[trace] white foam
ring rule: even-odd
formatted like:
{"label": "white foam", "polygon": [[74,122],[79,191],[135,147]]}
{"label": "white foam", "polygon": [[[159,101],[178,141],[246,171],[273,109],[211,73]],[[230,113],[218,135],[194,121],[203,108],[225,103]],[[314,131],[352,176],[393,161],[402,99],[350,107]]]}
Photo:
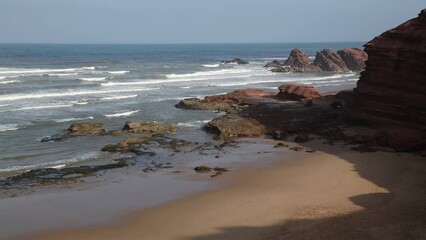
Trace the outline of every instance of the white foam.
{"label": "white foam", "polygon": [[91,116],[87,117],[79,118],[73,118],[57,119],[51,119],[54,121],[58,123],[69,122],[75,121],[86,120],[91,120],[95,118]]}
{"label": "white foam", "polygon": [[18,80],[12,80],[8,81],[4,81],[0,82],[0,84],[6,84],[17,83],[21,82]]}
{"label": "white foam", "polygon": [[37,106],[33,106],[18,108],[7,110],[0,111],[1,112],[12,112],[17,111],[34,110],[49,109],[58,108],[71,107],[74,105],[72,104],[60,104],[56,105],[51,105]]}
{"label": "white foam", "polygon": [[209,120],[201,120],[199,121],[194,121],[190,122],[178,123],[177,126],[182,127],[195,128],[199,128],[203,127],[203,125],[211,121]]}
{"label": "white foam", "polygon": [[46,74],[44,75],[51,77],[49,76],[54,77],[62,77],[71,76],[75,76],[79,74],[77,73],[49,73],[51,74]]}
{"label": "white foam", "polygon": [[19,129],[18,124],[0,124],[0,132],[7,131],[13,131]]}
{"label": "white foam", "polygon": [[211,68],[216,68],[220,66],[220,64],[206,64],[201,66],[204,66],[202,67]]}
{"label": "white foam", "polygon": [[54,69],[26,68],[0,68],[0,74],[47,74],[52,73],[69,72],[84,71],[91,70],[95,70],[95,67],[84,67],[80,68],[70,68],[58,69]]}
{"label": "white foam", "polygon": [[117,96],[106,97],[99,99],[102,100],[115,100],[124,99],[133,98],[138,96],[136,93],[135,95],[131,95]]}
{"label": "white foam", "polygon": [[96,90],[91,90],[71,91],[69,90],[61,92],[40,92],[36,93],[18,94],[14,94],[0,95],[0,101],[11,101],[27,99],[38,99],[45,98],[60,97],[73,96],[88,95],[103,94],[110,93],[129,92],[148,91],[153,90],[157,90],[160,88],[133,88],[131,89],[118,89]]}
{"label": "white foam", "polygon": [[116,75],[123,75],[127,73],[129,73],[129,71],[108,71],[105,73]]}
{"label": "white foam", "polygon": [[0,169],[0,172],[21,171],[27,171],[33,169],[43,168],[48,167],[57,167],[61,166],[62,167],[68,163],[72,163],[86,161],[90,159],[94,159],[98,158],[102,154],[101,153],[97,151],[95,152],[90,152],[70,159],[51,162],[45,162],[37,164],[26,165],[20,166],[13,166],[2,169]]}
{"label": "white foam", "polygon": [[233,74],[250,73],[254,71],[252,69],[242,68],[232,68],[230,69],[225,69],[209,71],[205,71],[192,73],[182,74],[169,74],[165,76],[168,78],[173,78],[171,79],[180,78],[191,78],[204,76],[208,76],[227,75]]}
{"label": "white foam", "polygon": [[187,78],[168,79],[162,80],[156,79],[151,79],[142,81],[122,82],[113,82],[101,83],[100,85],[105,87],[114,86],[118,86],[139,85],[160,84],[169,83],[185,82],[200,81],[219,80],[223,79],[244,78],[255,77],[270,76],[275,74],[271,73],[273,74],[266,72],[264,73],[253,74],[237,75],[233,75],[211,76],[207,77]]}
{"label": "white foam", "polygon": [[119,113],[111,114],[104,115],[108,118],[116,117],[129,116],[134,114],[135,113],[139,112],[141,110],[137,110],[133,111],[123,112]]}
{"label": "white foam", "polygon": [[107,79],[104,77],[97,77],[99,78],[94,77],[92,78],[79,78],[79,80],[84,81],[88,81],[90,82],[95,81],[93,82],[99,81],[103,81]]}
{"label": "white foam", "polygon": [[5,79],[7,77],[5,76],[0,76],[0,79]]}

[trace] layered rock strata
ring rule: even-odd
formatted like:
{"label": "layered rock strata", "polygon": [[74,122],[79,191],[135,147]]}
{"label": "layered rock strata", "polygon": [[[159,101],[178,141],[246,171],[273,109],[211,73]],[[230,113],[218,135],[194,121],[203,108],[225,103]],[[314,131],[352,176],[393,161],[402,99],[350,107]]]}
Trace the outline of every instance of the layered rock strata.
{"label": "layered rock strata", "polygon": [[[362,120],[372,125],[388,129],[393,128],[392,133],[388,131],[387,143],[395,146],[401,150],[424,146],[426,142],[426,9],[420,12],[418,17],[410,20],[380,35],[365,45],[365,50],[369,56],[366,66],[366,70],[362,73],[355,89],[355,96],[346,109],[347,116],[353,119]],[[415,131],[405,130],[396,131],[401,133],[399,138],[418,143],[402,144],[395,141],[395,128],[415,129]],[[405,148],[401,145],[411,145]]]}

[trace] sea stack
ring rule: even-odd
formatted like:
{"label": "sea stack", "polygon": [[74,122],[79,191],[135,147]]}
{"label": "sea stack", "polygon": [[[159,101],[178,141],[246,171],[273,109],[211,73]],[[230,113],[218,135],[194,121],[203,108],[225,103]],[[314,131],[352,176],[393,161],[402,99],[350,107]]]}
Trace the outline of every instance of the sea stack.
{"label": "sea stack", "polygon": [[[365,49],[368,55],[368,60],[355,89],[355,96],[353,100],[346,108],[346,113],[350,118],[361,120],[373,125],[393,130],[388,136],[395,136],[395,131],[401,132],[401,136],[411,142],[413,146],[402,147],[406,150],[424,145],[426,132],[426,9],[423,9],[417,18],[412,19],[382,34],[366,44]],[[394,130],[402,128],[412,130]],[[413,142],[408,136],[412,136]]]}

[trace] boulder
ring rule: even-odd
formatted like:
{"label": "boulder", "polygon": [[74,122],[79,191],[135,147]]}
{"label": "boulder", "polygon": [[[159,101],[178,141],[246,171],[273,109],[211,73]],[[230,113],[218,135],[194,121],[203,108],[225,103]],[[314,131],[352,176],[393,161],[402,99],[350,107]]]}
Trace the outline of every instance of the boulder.
{"label": "boulder", "polygon": [[227,115],[223,116],[214,119],[205,125],[204,129],[208,132],[216,134],[218,139],[224,140],[228,140],[239,137],[245,137],[260,136],[265,134],[265,130],[264,126],[260,124],[257,120],[253,119],[244,118],[240,116],[232,114]]}
{"label": "boulder", "polygon": [[316,66],[325,72],[348,72],[349,70],[346,65],[345,63],[340,56],[336,53],[329,49],[324,49],[323,51],[317,52],[316,57],[313,63],[314,66]]}
{"label": "boulder", "polygon": [[280,91],[277,95],[278,98],[288,100],[292,100],[299,101],[303,99],[313,99],[318,98],[324,96],[316,90],[313,86],[303,86],[292,84],[284,84],[286,85],[282,85],[278,88]]}
{"label": "boulder", "polygon": [[344,62],[349,70],[353,71],[358,72],[362,71],[365,67],[365,62],[367,61],[368,57],[367,53],[357,48],[346,48],[338,51],[337,53],[341,58]]}

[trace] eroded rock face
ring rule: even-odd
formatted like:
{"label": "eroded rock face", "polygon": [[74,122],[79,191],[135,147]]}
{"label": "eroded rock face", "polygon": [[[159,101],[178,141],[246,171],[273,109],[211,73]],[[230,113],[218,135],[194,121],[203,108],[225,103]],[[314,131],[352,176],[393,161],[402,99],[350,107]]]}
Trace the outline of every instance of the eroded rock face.
{"label": "eroded rock face", "polygon": [[365,61],[367,61],[368,57],[368,55],[363,51],[357,48],[346,48],[338,51],[337,53],[341,58],[344,62],[349,70],[353,71],[358,72],[362,71],[365,67]]}
{"label": "eroded rock face", "polygon": [[288,100],[293,100],[298,101],[304,99],[313,99],[318,98],[324,96],[316,90],[313,86],[303,86],[292,84],[286,84],[284,85],[283,85],[278,88],[280,91],[277,95],[278,98]]}
{"label": "eroded rock face", "polygon": [[265,127],[258,122],[254,119],[250,119],[244,118],[237,115],[230,114],[214,119],[205,125],[205,130],[208,132],[213,133],[217,135],[219,139],[223,140],[227,140],[239,137],[243,137],[260,136],[265,134]]}
{"label": "eroded rock face", "polygon": [[420,13],[418,17],[408,21],[393,29],[386,32],[375,38],[365,45],[365,50],[369,56],[369,60],[366,63],[365,71],[361,73],[361,77],[357,84],[354,98],[346,109],[346,113],[350,118],[362,120],[376,126],[402,126],[414,129],[419,132],[426,132],[426,9]]}
{"label": "eroded rock face", "polygon": [[345,63],[340,56],[336,53],[329,49],[324,49],[323,51],[317,52],[315,60],[312,65],[319,67],[322,71],[327,72],[348,72],[349,70],[346,65]]}

